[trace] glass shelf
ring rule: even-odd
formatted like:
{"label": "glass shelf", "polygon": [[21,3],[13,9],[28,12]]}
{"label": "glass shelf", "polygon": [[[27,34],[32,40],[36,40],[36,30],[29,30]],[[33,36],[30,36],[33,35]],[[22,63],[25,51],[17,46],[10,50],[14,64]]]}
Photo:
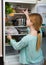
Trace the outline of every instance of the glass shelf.
{"label": "glass shelf", "polygon": [[8,43],[5,43],[5,46],[12,46]]}
{"label": "glass shelf", "polygon": [[[23,13],[13,13],[11,14],[18,15],[26,15]],[[29,15],[31,14],[30,12]]]}
{"label": "glass shelf", "polygon": [[19,26],[5,26],[5,28],[9,27],[13,27],[18,28],[16,27],[21,28],[27,28],[27,26],[21,26],[23,25]]}
{"label": "glass shelf", "polygon": [[[25,36],[27,34],[11,34],[9,35],[16,36]],[[5,34],[6,37],[8,34]]]}

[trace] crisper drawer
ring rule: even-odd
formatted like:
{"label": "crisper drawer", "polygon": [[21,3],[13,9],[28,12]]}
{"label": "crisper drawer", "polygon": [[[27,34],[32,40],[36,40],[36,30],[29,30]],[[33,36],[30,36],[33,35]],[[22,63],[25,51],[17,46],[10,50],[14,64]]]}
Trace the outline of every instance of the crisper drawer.
{"label": "crisper drawer", "polygon": [[20,65],[19,60],[19,53],[18,55],[14,55],[8,56],[5,57],[5,65]]}
{"label": "crisper drawer", "polygon": [[20,51],[13,50],[15,49],[11,46],[5,46],[5,55],[8,56],[13,55],[17,55]]}

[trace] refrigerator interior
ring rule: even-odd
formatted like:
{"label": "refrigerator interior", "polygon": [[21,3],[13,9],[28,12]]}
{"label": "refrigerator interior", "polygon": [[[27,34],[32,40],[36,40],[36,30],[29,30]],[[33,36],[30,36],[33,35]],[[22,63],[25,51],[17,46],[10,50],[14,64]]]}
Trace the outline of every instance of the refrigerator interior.
{"label": "refrigerator interior", "polygon": [[[16,39],[17,42],[19,41],[22,39],[22,37],[24,37],[25,35],[27,35],[28,32],[27,32],[27,27],[26,27],[26,18],[25,15],[23,14],[22,9],[24,9],[25,10],[27,7],[29,12],[29,16],[31,14],[31,9],[32,9],[32,7],[34,7],[35,6],[35,4],[28,4],[28,3],[14,3],[14,2],[12,3],[12,2],[5,2],[5,45],[4,46],[5,46],[5,49],[4,49],[5,52],[4,52],[4,62],[5,62],[5,65],[20,65],[20,63],[19,63],[19,53],[20,53],[20,51],[17,51],[15,49],[13,49],[13,47],[10,45],[10,41],[7,39],[7,36],[9,34],[12,35],[12,37],[13,39]],[[11,12],[11,13],[10,12]],[[9,14],[10,13],[10,14]]]}

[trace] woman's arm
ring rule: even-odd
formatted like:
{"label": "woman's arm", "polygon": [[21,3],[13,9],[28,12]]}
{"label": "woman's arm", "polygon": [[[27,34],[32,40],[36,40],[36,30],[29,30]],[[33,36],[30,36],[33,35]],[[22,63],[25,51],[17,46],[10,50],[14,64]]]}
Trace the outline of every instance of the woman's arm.
{"label": "woman's arm", "polygon": [[27,8],[25,12],[23,9],[23,13],[25,14],[28,21],[30,20],[29,15],[28,9]]}
{"label": "woman's arm", "polygon": [[27,40],[27,36],[23,37],[19,42],[16,42],[16,40],[14,40],[9,36],[6,37],[9,38],[10,42],[14,49],[19,50],[27,46],[28,44]]}

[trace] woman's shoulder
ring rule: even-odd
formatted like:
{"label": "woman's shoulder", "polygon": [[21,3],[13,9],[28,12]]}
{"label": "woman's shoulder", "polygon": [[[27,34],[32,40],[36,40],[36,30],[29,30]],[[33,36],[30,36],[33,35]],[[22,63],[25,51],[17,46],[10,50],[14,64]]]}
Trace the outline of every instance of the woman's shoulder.
{"label": "woman's shoulder", "polygon": [[38,38],[36,37],[38,36],[34,36],[30,34],[28,34],[22,38],[25,38],[23,39],[30,40]]}
{"label": "woman's shoulder", "polygon": [[21,39],[25,40],[29,40],[29,37],[31,39],[30,35],[28,34]]}

